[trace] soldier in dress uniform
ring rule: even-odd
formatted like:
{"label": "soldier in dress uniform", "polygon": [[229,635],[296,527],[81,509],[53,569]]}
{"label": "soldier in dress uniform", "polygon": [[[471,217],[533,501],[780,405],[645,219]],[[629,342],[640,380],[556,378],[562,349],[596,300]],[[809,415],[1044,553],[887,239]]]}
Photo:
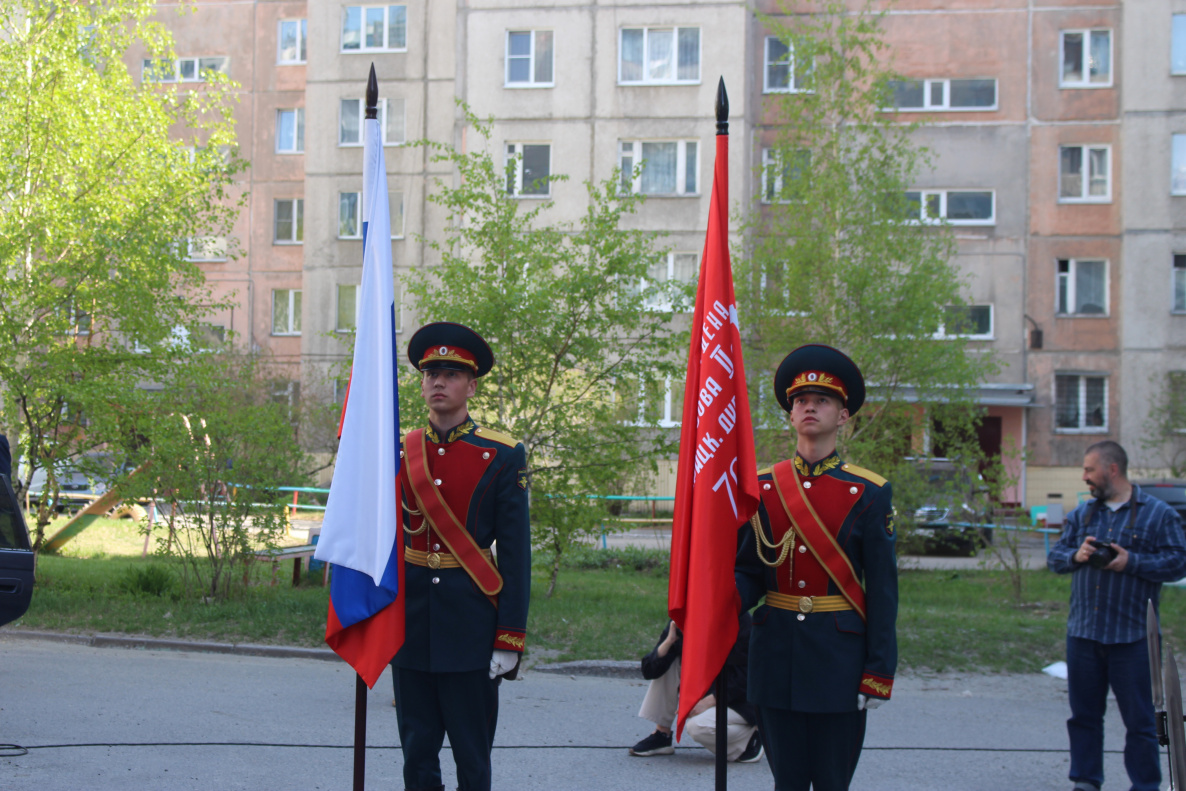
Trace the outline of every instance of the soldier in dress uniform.
{"label": "soldier in dress uniform", "polygon": [[846,355],[828,346],[812,344],[795,349],[782,362],[773,381],[778,401],[789,414],[798,439],[794,457],[759,472],[761,503],[757,516],[740,531],[735,576],[744,609],[766,600],[754,613],[749,656],[748,699],[757,706],[759,728],[778,791],[841,791],[848,789],[862,749],[867,711],[890,698],[897,659],[895,624],[898,598],[891,487],[882,476],[843,461],[836,453],[837,432],[863,404],[866,389],[859,369]]}
{"label": "soldier in dress uniform", "polygon": [[404,535],[406,638],[392,663],[399,731],[404,758],[404,784],[407,791],[444,790],[438,755],[447,732],[461,791],[489,791],[491,784],[491,752],[497,719],[500,678],[515,676],[524,647],[530,584],[530,547],[525,446],[505,435],[474,423],[466,403],[475,393],[477,380],[494,366],[493,354],[480,335],[459,324],[440,322],[423,326],[409,341],[409,360],[422,374],[421,390],[429,409],[429,426],[407,433],[401,446],[400,482]]}

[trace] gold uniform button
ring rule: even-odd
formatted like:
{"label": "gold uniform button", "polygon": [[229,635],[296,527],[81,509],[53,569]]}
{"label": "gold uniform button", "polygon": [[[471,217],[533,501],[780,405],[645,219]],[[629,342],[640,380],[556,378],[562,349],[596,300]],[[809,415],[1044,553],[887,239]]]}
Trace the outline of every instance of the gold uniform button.
{"label": "gold uniform button", "polygon": [[426,562],[428,567],[431,569],[436,570],[440,568],[441,562],[440,555],[436,551],[427,556]]}
{"label": "gold uniform button", "polygon": [[804,596],[799,598],[798,607],[801,613],[809,613],[813,611],[814,605],[813,600],[809,596]]}

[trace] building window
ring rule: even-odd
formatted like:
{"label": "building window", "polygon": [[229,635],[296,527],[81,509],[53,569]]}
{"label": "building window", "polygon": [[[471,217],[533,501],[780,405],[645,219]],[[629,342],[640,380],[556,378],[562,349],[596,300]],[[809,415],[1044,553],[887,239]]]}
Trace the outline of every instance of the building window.
{"label": "building window", "polygon": [[909,191],[905,193],[907,207],[907,219],[925,222],[937,222],[945,220],[952,225],[993,225],[995,221],[995,192],[988,191],[936,190],[938,191]]}
{"label": "building window", "polygon": [[1057,313],[1061,315],[1105,315],[1107,311],[1107,270],[1106,261],[1099,260],[1060,259],[1057,263]]}
{"label": "building window", "polygon": [[389,199],[391,239],[399,239],[403,238],[405,229],[404,196],[401,191],[389,191]]}
{"label": "building window", "polygon": [[762,182],[761,187],[762,203],[768,204],[789,202],[802,199],[801,183],[810,166],[811,155],[808,149],[799,149],[793,152],[776,149],[764,148],[762,154]]}
{"label": "building window", "polygon": [[553,31],[508,31],[506,46],[506,77],[505,84],[509,87],[550,87],[554,86],[553,67]]}
{"label": "building window", "polygon": [[937,111],[984,111],[997,109],[997,80],[989,78],[978,79],[935,79],[893,80],[888,84],[893,100],[893,109],[902,110]]}
{"label": "building window", "polygon": [[1175,75],[1186,75],[1186,14],[1173,14],[1172,19],[1171,73]]}
{"label": "building window", "polygon": [[291,289],[273,289],[272,294],[272,335],[301,335],[301,304],[302,294],[301,290]]}
{"label": "building window", "polygon": [[765,38],[764,93],[793,93],[807,90],[807,80],[810,73],[810,62],[801,63],[795,58],[794,46],[774,36],[769,36]]}
{"label": "building window", "polygon": [[304,153],[304,142],[305,124],[303,108],[277,110],[276,120],[276,153]]}
{"label": "building window", "polygon": [[[398,145],[406,142],[406,129],[405,100],[401,98],[384,99],[379,100],[377,119],[383,134],[383,145]],[[362,130],[365,117],[365,105],[363,99],[342,99],[340,103],[339,146],[361,146],[363,142]]]}
{"label": "building window", "polygon": [[1107,431],[1107,377],[1071,374],[1059,374],[1055,376],[1056,430],[1064,432],[1080,432],[1091,433]]}
{"label": "building window", "polygon": [[698,83],[700,79],[700,28],[658,28],[622,28],[620,36],[619,84],[681,84]]}
{"label": "building window", "polygon": [[1110,179],[1110,147],[1105,145],[1059,146],[1060,167],[1059,172],[1059,202],[1111,202]]}
{"label": "building window", "polygon": [[975,305],[945,306],[942,322],[935,338],[953,338],[957,337],[978,340],[992,340],[994,335],[993,316],[993,306],[989,304]]}
{"label": "building window", "polygon": [[1174,432],[1180,434],[1186,434],[1186,371],[1169,371],[1167,375],[1168,379],[1168,397],[1167,401],[1169,424]]}
{"label": "building window", "polygon": [[[623,192],[632,192],[660,196],[695,195],[698,190],[698,141],[692,140],[674,141],[620,141],[619,160]],[[634,171],[635,165],[642,165],[642,172],[635,177]]]}
{"label": "building window", "polygon": [[290,244],[303,242],[303,199],[296,198],[292,199],[279,199],[274,201],[274,244]]}
{"label": "building window", "polygon": [[506,163],[507,191],[509,195],[524,197],[548,197],[550,193],[550,144],[542,143],[506,143]]}
{"label": "building window", "polygon": [[1068,30],[1061,32],[1061,55],[1060,86],[1070,88],[1107,87],[1112,84],[1112,73],[1111,30]]}
{"label": "building window", "polygon": [[1186,134],[1172,134],[1171,168],[1171,195],[1186,195]]}
{"label": "building window", "polygon": [[335,330],[339,332],[355,332],[357,324],[358,303],[359,291],[357,285],[350,285],[338,284],[337,289]]}
{"label": "building window", "polygon": [[302,64],[306,62],[307,52],[307,22],[304,18],[279,21],[278,50],[278,64]]}
{"label": "building window", "polygon": [[1172,286],[1173,294],[1173,311],[1177,313],[1186,313],[1186,254],[1174,254],[1173,259]]}
{"label": "building window", "polygon": [[227,257],[227,239],[223,237],[215,237],[194,237],[189,239],[187,243],[187,255],[189,261],[208,261],[212,262],[225,261]]}
{"label": "building window", "polygon": [[[686,285],[697,283],[699,271],[699,254],[692,252],[668,252],[648,268],[646,277],[640,284],[640,289],[644,289],[651,285],[661,285],[667,283]],[[656,311],[670,311],[674,308],[669,295],[661,292],[649,296],[645,303],[645,308]]]}
{"label": "building window", "polygon": [[341,50],[346,53],[384,51],[407,51],[407,10],[405,5],[388,5],[386,6],[348,6],[344,8],[342,29]]}
{"label": "building window", "polygon": [[349,386],[349,379],[345,378],[334,378],[333,404],[343,404],[346,399]]}
{"label": "building window", "polygon": [[79,307],[72,299],[69,304],[58,312],[59,316],[64,319],[63,323],[66,327],[61,334],[73,336],[83,336],[90,335],[92,328],[92,318],[90,313]]}
{"label": "building window", "polygon": [[201,57],[178,58],[174,60],[164,59],[142,59],[142,80],[148,82],[206,82],[210,73],[229,74],[229,57],[223,56]]}
{"label": "building window", "polygon": [[339,196],[338,229],[338,238],[347,239],[362,239],[360,213],[361,209],[360,192],[341,192]]}

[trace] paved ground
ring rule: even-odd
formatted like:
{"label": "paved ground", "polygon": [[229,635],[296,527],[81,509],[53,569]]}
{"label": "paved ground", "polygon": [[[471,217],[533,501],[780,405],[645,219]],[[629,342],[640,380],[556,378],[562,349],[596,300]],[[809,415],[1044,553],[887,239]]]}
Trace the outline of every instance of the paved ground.
{"label": "paved ground", "polygon": [[[89,646],[33,638],[0,629],[0,743],[22,744],[29,753],[13,757],[0,750],[0,787],[6,791],[341,789],[350,788],[354,676],[342,662],[321,659]],[[907,677],[898,680],[893,701],[870,714],[868,739],[853,788],[871,791],[949,791],[953,789],[1067,789],[1064,721],[1067,715],[1065,682],[1038,675]],[[712,789],[712,756],[698,748],[680,748],[673,757],[629,758],[625,749],[650,729],[635,715],[644,690],[642,680],[547,673],[536,670],[503,685],[499,730],[494,753],[496,788],[643,791],[661,788]],[[402,788],[389,676],[385,675],[368,697],[367,788]],[[1119,748],[1123,737],[1118,715],[1113,709],[1107,723],[1106,790],[1126,787]],[[765,761],[730,768],[729,783],[733,789],[770,789],[772,783]],[[445,758],[447,788],[454,788],[450,758]]]}

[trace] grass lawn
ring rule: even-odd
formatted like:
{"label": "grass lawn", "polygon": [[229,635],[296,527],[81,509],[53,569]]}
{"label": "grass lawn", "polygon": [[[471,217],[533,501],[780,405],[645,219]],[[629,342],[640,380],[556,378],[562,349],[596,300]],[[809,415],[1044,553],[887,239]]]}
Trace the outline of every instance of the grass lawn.
{"label": "grass lawn", "polygon": [[[104,520],[69,543],[60,556],[39,556],[36,585],[29,613],[10,627],[78,633],[115,632],[171,638],[321,647],[329,592],[320,585],[320,574],[310,576],[299,588],[291,588],[288,563],[283,564],[275,586],[269,585],[271,571],[266,563],[253,566],[251,587],[230,601],[211,603],[143,592],[137,582],[149,567],[176,573],[170,560],[140,557],[144,540],[131,521]],[[1041,571],[1026,572],[1024,604],[1015,607],[1004,572],[905,570],[900,575],[899,651],[902,670],[928,671],[1034,672],[1063,656],[1070,578]],[[666,618],[667,573],[665,556],[652,550],[580,551],[561,570],[555,596],[544,598],[548,576],[542,557],[533,574],[533,597],[528,628],[529,659],[534,662],[585,659],[637,660],[652,648]],[[1162,600],[1162,628],[1177,655],[1186,654],[1186,588],[1164,588]]]}

